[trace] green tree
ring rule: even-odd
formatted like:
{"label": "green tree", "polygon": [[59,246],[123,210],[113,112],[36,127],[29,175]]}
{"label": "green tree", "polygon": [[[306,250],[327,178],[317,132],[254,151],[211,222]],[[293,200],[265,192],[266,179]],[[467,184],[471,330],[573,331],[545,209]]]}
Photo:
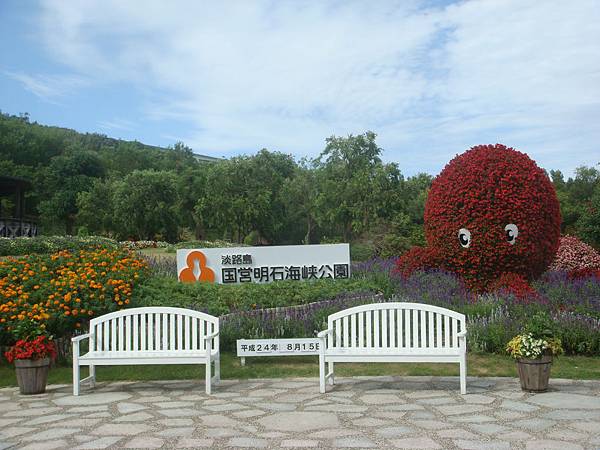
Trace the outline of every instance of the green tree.
{"label": "green tree", "polygon": [[196,208],[199,201],[209,195],[210,193],[207,187],[207,176],[210,169],[209,165],[205,164],[186,168],[179,173],[177,179],[177,186],[179,202],[177,206],[180,226],[189,228],[194,231],[195,239],[206,239],[206,228],[208,221],[203,219]]}
{"label": "green tree", "polygon": [[90,189],[79,193],[77,197],[77,207],[78,211],[77,218],[77,224],[84,226],[91,232],[95,234],[111,236],[116,234],[117,227],[115,223],[114,202],[113,203],[115,184],[114,180],[94,180],[91,185]]}
{"label": "green tree", "polygon": [[600,172],[595,168],[582,166],[576,169],[574,177],[565,181],[562,173],[557,170],[550,171],[550,176],[553,182],[561,208],[561,214],[562,218],[561,231],[565,234],[573,234],[580,235],[582,223],[580,220],[587,210],[593,194],[600,181]]}
{"label": "green tree", "polygon": [[316,201],[319,214],[317,218],[319,225],[339,235],[347,242],[355,236],[368,229],[376,216],[376,204],[374,200],[373,183],[381,163],[380,155],[382,151],[375,142],[376,134],[369,131],[364,134],[356,136],[340,137],[333,136],[327,139],[325,149],[315,161],[316,175],[319,186],[319,193]]}
{"label": "green tree", "polygon": [[580,231],[580,235],[582,239],[597,249],[600,249],[600,183],[597,183],[590,199],[578,221],[578,227]]}
{"label": "green tree", "polygon": [[261,239],[272,243],[280,240],[285,233],[285,209],[282,197],[282,190],[285,180],[293,175],[296,165],[292,157],[278,152],[270,152],[264,149],[253,156],[240,156],[210,166],[207,174],[206,193],[196,204],[196,213],[204,222],[207,227],[221,230],[226,238],[231,238],[241,242],[252,232],[257,232]]}
{"label": "green tree", "polygon": [[82,192],[89,190],[93,180],[104,175],[104,169],[98,156],[91,152],[80,150],[76,150],[67,154],[53,157],[46,171],[40,171],[39,183],[45,187],[45,191],[49,193],[48,197],[41,201],[39,205],[39,210],[43,217],[51,220],[55,219],[64,225],[66,234],[73,235],[75,220],[77,213],[77,196]]}
{"label": "green tree", "polygon": [[[282,189],[282,197],[288,223],[286,229],[291,239],[291,243],[298,243],[309,244],[318,242],[317,219],[318,211],[317,213],[316,199],[318,195],[318,186],[316,180],[315,172],[311,170],[306,160],[302,160],[296,169],[294,176],[286,179]],[[302,236],[301,240],[293,238],[297,235]]]}
{"label": "green tree", "polygon": [[172,242],[178,238],[178,216],[177,205],[179,201],[177,194],[176,177],[174,172],[145,170],[143,171],[135,171],[128,175],[122,180],[115,180],[112,199],[114,207],[114,218],[118,236],[122,238],[145,239],[162,239]]}

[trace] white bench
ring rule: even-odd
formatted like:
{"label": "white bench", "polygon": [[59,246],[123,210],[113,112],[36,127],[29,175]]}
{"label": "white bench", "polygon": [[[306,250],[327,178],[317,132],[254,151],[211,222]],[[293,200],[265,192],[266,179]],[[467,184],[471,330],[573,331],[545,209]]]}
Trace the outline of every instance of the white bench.
{"label": "white bench", "polygon": [[[334,362],[438,362],[444,363],[455,362],[460,364],[460,394],[466,394],[466,323],[464,315],[444,308],[423,304],[402,302],[363,305],[347,309],[328,316],[328,329],[317,334],[321,341],[319,357],[320,383],[320,392],[325,393],[326,381],[334,385]],[[328,373],[324,368],[328,362]]]}
{"label": "white bench", "polygon": [[[187,309],[167,307],[144,307],[123,310],[107,314],[91,320],[88,334],[77,336],[72,339],[73,347],[73,395],[79,395],[80,383],[89,382],[93,388],[95,381],[95,366],[100,365],[192,364],[205,364],[206,393],[211,394],[211,381],[218,382],[220,378],[219,327],[219,319],[204,313]],[[89,339],[89,352],[80,356],[80,342],[85,339]],[[89,376],[80,381],[80,366],[89,366]],[[215,376],[211,379],[211,365],[214,361]]]}

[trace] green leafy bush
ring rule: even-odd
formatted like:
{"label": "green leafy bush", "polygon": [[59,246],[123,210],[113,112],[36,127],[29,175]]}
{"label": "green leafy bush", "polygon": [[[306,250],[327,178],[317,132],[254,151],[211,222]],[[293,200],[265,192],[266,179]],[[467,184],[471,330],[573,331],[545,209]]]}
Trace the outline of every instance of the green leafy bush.
{"label": "green leafy bush", "polygon": [[153,277],[136,290],[131,303],[135,306],[166,306],[189,307],[205,311],[212,315],[217,316],[237,311],[248,311],[257,309],[304,304],[332,298],[342,293],[371,291],[377,292],[377,285],[368,279],[297,281],[282,281],[266,284],[252,284],[222,285],[203,283],[181,283],[170,277]]}
{"label": "green leafy bush", "polygon": [[62,250],[77,251],[100,247],[114,249],[119,248],[119,242],[108,238],[97,236],[38,236],[33,238],[21,237],[12,239],[6,238],[0,238],[0,256],[19,256],[31,254],[50,254]]}
{"label": "green leafy bush", "polygon": [[237,243],[232,243],[228,241],[220,240],[209,241],[205,240],[192,240],[188,241],[183,241],[168,247],[166,251],[172,253],[179,249],[209,248],[222,248],[239,247],[243,247],[247,245],[243,244]]}

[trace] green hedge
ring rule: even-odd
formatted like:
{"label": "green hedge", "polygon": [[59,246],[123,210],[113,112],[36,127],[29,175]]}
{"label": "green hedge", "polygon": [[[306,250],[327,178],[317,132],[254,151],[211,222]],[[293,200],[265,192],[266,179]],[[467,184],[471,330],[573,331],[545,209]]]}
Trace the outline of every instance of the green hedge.
{"label": "green hedge", "polygon": [[118,248],[120,244],[116,241],[108,238],[97,236],[80,237],[72,236],[40,236],[31,238],[22,237],[13,239],[7,238],[0,238],[0,256],[18,256],[32,254],[49,254],[54,253],[60,250],[68,250],[75,251],[100,246],[110,248]]}
{"label": "green hedge", "polygon": [[132,306],[162,306],[193,307],[217,316],[237,311],[244,311],[262,308],[285,306],[304,304],[335,297],[339,294],[353,292],[378,292],[377,284],[370,280],[365,279],[298,281],[282,281],[266,284],[247,284],[229,285],[207,284],[200,283],[192,284],[181,283],[171,277],[161,277],[157,276],[150,279],[135,289]]}

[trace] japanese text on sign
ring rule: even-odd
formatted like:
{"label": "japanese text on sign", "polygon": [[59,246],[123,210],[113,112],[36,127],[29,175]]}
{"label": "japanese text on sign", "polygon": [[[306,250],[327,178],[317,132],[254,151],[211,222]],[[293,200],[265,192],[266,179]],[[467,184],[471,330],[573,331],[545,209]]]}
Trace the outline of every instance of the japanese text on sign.
{"label": "japanese text on sign", "polygon": [[303,355],[317,355],[319,351],[320,342],[318,338],[299,338],[295,339],[243,339],[237,340],[237,357],[254,356],[280,356]]}
{"label": "japanese text on sign", "polygon": [[349,279],[351,274],[349,244],[324,244],[320,245],[275,246],[196,249],[181,249],[177,251],[177,272],[179,281],[188,283],[207,282],[226,284],[245,283],[266,283],[283,280],[291,280],[298,281],[316,279]]}
{"label": "japanese text on sign", "polygon": [[251,268],[249,267],[232,267],[222,268],[222,282],[225,284],[229,283],[261,282],[265,282],[281,280],[296,280],[319,279],[329,278],[340,279],[345,279],[349,278],[349,264],[333,264],[333,269],[331,265],[312,266],[275,266],[271,267],[267,266]]}

